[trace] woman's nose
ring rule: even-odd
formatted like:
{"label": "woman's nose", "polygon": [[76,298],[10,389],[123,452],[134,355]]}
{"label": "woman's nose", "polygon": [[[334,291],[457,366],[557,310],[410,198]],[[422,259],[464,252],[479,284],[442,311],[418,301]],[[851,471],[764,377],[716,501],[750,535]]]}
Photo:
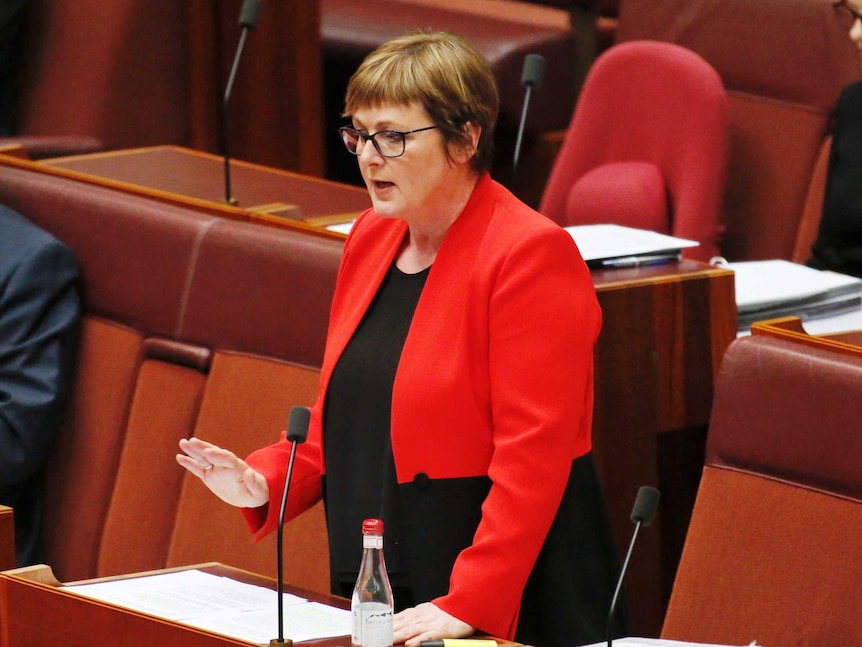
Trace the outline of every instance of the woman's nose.
{"label": "woman's nose", "polygon": [[359,156],[360,162],[368,163],[382,159],[382,155],[377,150],[372,140],[366,140],[362,143],[362,147],[359,152]]}

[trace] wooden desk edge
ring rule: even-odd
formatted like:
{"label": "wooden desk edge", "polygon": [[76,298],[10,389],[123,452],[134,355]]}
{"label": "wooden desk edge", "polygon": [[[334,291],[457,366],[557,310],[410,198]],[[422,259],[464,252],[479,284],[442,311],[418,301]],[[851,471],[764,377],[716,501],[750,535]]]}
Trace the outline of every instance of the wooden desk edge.
{"label": "wooden desk edge", "polygon": [[[21,581],[55,590],[56,592],[72,596],[77,594],[62,591],[64,587],[105,582],[118,581],[187,570],[199,570],[229,577],[238,581],[272,588],[276,588],[275,580],[267,577],[217,562],[209,562],[184,566],[62,583],[55,577],[51,567],[43,564],[7,570],[0,572],[0,579],[7,579]],[[344,609],[349,609],[350,601],[344,598],[316,593],[294,587],[285,587],[289,592],[311,600]],[[164,619],[96,600],[92,602],[138,616],[149,617],[156,621],[179,625],[195,632],[211,633],[211,632]],[[498,647],[516,647],[518,643],[482,634],[473,637],[496,640]],[[331,642],[336,639],[327,638],[318,640],[302,641],[296,644]]]}
{"label": "wooden desk edge", "polygon": [[764,321],[754,322],[751,326],[751,334],[766,336],[792,341],[813,347],[855,356],[862,356],[862,331],[850,331],[825,335],[812,335],[806,332],[799,317],[788,316]]}
{"label": "wooden desk edge", "polygon": [[[163,203],[183,207],[212,215],[274,227],[297,230],[325,238],[343,239],[343,234],[332,231],[311,222],[296,220],[266,213],[257,213],[252,210],[176,194],[120,181],[107,179],[81,172],[4,154],[0,150],[0,165],[17,168],[116,190],[156,200]],[[357,214],[344,214],[345,221],[354,218]],[[308,178],[314,180],[318,178]]]}

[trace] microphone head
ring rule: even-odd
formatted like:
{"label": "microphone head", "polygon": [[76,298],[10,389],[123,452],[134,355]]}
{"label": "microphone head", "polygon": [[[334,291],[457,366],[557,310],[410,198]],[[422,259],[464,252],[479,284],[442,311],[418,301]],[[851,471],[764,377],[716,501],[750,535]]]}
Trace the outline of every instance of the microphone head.
{"label": "microphone head", "polygon": [[239,25],[244,28],[252,29],[257,26],[259,14],[262,6],[261,0],[244,0],[241,10],[239,21]]}
{"label": "microphone head", "polygon": [[636,523],[640,523],[644,526],[649,526],[651,523],[659,502],[660,496],[660,492],[655,488],[648,486],[642,486],[639,490],[633,508],[631,515],[631,520]]}
{"label": "microphone head", "polygon": [[536,54],[528,54],[524,60],[524,65],[522,73],[521,84],[525,86],[529,86],[536,89],[540,88],[544,75],[546,62],[543,56]]}
{"label": "microphone head", "polygon": [[300,444],[306,440],[310,419],[310,409],[302,406],[293,406],[289,413],[286,435],[288,441]]}

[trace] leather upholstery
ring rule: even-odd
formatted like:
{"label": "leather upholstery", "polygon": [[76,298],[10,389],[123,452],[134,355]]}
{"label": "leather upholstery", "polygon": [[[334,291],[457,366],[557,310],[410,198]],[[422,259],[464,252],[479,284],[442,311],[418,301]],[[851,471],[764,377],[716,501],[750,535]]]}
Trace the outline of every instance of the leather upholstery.
{"label": "leather upholstery", "polygon": [[721,644],[802,645],[859,644],[862,632],[856,620],[862,604],[862,566],[856,556],[862,524],[862,435],[858,434],[859,404],[862,399],[862,358],[762,336],[739,339],[729,347],[720,369],[708,435],[706,463],[662,633],[663,638]]}
{"label": "leather upholstery", "polygon": [[[848,37],[847,28],[828,1],[796,0],[627,0],[621,4],[617,42],[646,39],[666,41],[685,46],[700,54],[719,72],[730,100],[730,159],[723,211],[726,228],[721,253],[730,261],[779,258],[804,262],[811,255],[804,239],[800,250],[799,231],[810,183],[825,170],[816,164],[838,95],[845,85],[862,78],[858,54]],[[810,231],[810,217],[803,227]]]}
{"label": "leather upholstery", "polygon": [[[137,196],[26,169],[7,167],[0,176],[0,200],[58,237],[70,247],[80,263],[85,316],[70,410],[49,464],[45,534],[46,552],[57,577],[66,581],[215,560],[274,577],[275,560],[273,540],[254,544],[238,511],[221,502],[175,462],[178,439],[195,434],[235,450],[240,456],[278,439],[291,405],[314,403],[332,293],[342,246],[341,240],[211,216]],[[329,591],[328,552],[322,509],[320,505],[286,526],[286,540],[292,547],[285,562],[286,581],[320,591]]]}
{"label": "leather upholstery", "polygon": [[[629,176],[618,163],[638,161],[656,165],[664,179],[669,225],[659,232],[699,241],[686,255],[706,261],[719,252],[721,198],[724,188],[727,142],[728,104],[720,78],[708,63],[690,50],[668,43],[637,41],[614,46],[599,57],[589,74],[543,195],[540,211],[562,225],[593,224],[609,210],[600,204],[606,200],[618,203],[617,214],[610,222],[630,226],[643,226],[642,211],[655,212],[653,191],[643,191],[640,199],[632,189]],[[586,192],[578,183],[600,180],[604,191]],[[617,191],[607,179],[611,171],[626,190]],[[614,164],[609,173],[586,175],[607,164]]]}

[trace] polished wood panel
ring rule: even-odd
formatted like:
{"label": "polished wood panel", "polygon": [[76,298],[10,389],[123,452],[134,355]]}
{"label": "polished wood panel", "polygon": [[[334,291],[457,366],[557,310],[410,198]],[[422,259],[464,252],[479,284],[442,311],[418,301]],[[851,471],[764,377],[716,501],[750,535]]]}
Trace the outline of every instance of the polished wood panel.
{"label": "polished wood panel", "polygon": [[[265,2],[256,27],[248,35],[229,104],[231,149],[233,157],[271,166],[321,176],[325,166],[323,155],[323,78],[320,54],[320,10],[318,0],[304,0],[300,2]],[[221,151],[219,112],[240,35],[238,22],[243,0],[190,0],[188,7],[188,38],[191,147],[216,152]]]}
{"label": "polished wood panel", "polygon": [[714,379],[723,353],[737,334],[733,273],[690,260],[668,265],[595,271],[593,276],[603,313],[603,326],[596,349],[596,401],[593,431],[594,449],[621,555],[626,552],[634,527],[629,516],[640,485],[658,486],[663,495],[654,524],[641,532],[625,583],[637,635],[658,636],[692,510],[704,459],[705,440],[712,400]]}
{"label": "polished wood panel", "polygon": [[14,512],[12,508],[4,505],[0,505],[0,570],[14,568],[15,562]]}
{"label": "polished wood panel", "polygon": [[247,211],[266,213],[269,208],[275,211],[286,205],[293,205],[299,211],[288,218],[309,222],[319,217],[339,215],[347,222],[372,204],[365,188],[347,185],[238,160],[231,159],[231,197],[236,200],[236,205],[225,204],[224,159],[219,156],[172,146],[152,147],[43,160],[43,166],[79,173],[83,179],[165,199],[171,199],[194,206],[215,208],[226,212]]}
{"label": "polished wood panel", "polygon": [[341,234],[332,233],[314,223],[346,222],[354,218],[371,204],[367,191],[361,188],[232,159],[232,193],[238,204],[229,204],[224,201],[223,157],[175,146],[158,146],[144,148],[57,158],[38,162],[0,153],[0,166],[10,166],[65,177],[82,182],[128,192],[212,214],[272,226],[300,229],[316,235],[343,238]]}
{"label": "polished wood panel", "polygon": [[[151,647],[155,645],[177,647],[222,647],[228,645],[249,647],[252,643],[223,636],[207,631],[91,599],[64,590],[64,585],[55,579],[49,567],[41,565],[0,573],[0,647],[41,647],[59,642],[68,647],[113,647],[118,644],[128,647]],[[86,582],[103,582],[190,569],[195,569],[254,585],[276,589],[275,580],[218,563],[208,563],[193,566],[91,580]],[[285,591],[314,601],[344,609],[351,605],[348,599],[324,595],[293,587],[284,587]],[[309,647],[344,647],[349,644],[349,636],[301,642]],[[515,643],[497,638],[499,647],[513,647]]]}
{"label": "polished wood panel", "polygon": [[[129,647],[151,647],[155,645],[169,645],[173,647],[221,647],[227,645],[247,646],[254,644],[91,599],[64,590],[63,585],[55,579],[47,566],[39,566],[0,573],[0,646],[5,647],[38,647],[58,643],[71,647],[112,647],[119,644]],[[188,567],[275,589],[274,581],[251,573],[214,563]],[[284,588],[289,592],[317,601],[348,609],[350,601],[332,596],[323,596],[300,589]],[[301,643],[310,647],[343,647],[346,637]],[[153,572],[90,581],[115,580],[157,573]],[[159,573],[182,569],[167,569]]]}
{"label": "polished wood panel", "polygon": [[788,340],[825,350],[829,350],[850,355],[862,356],[862,331],[856,330],[820,335],[812,335],[806,332],[800,318],[791,316],[758,322],[754,322],[751,327],[751,334],[770,336]]}

